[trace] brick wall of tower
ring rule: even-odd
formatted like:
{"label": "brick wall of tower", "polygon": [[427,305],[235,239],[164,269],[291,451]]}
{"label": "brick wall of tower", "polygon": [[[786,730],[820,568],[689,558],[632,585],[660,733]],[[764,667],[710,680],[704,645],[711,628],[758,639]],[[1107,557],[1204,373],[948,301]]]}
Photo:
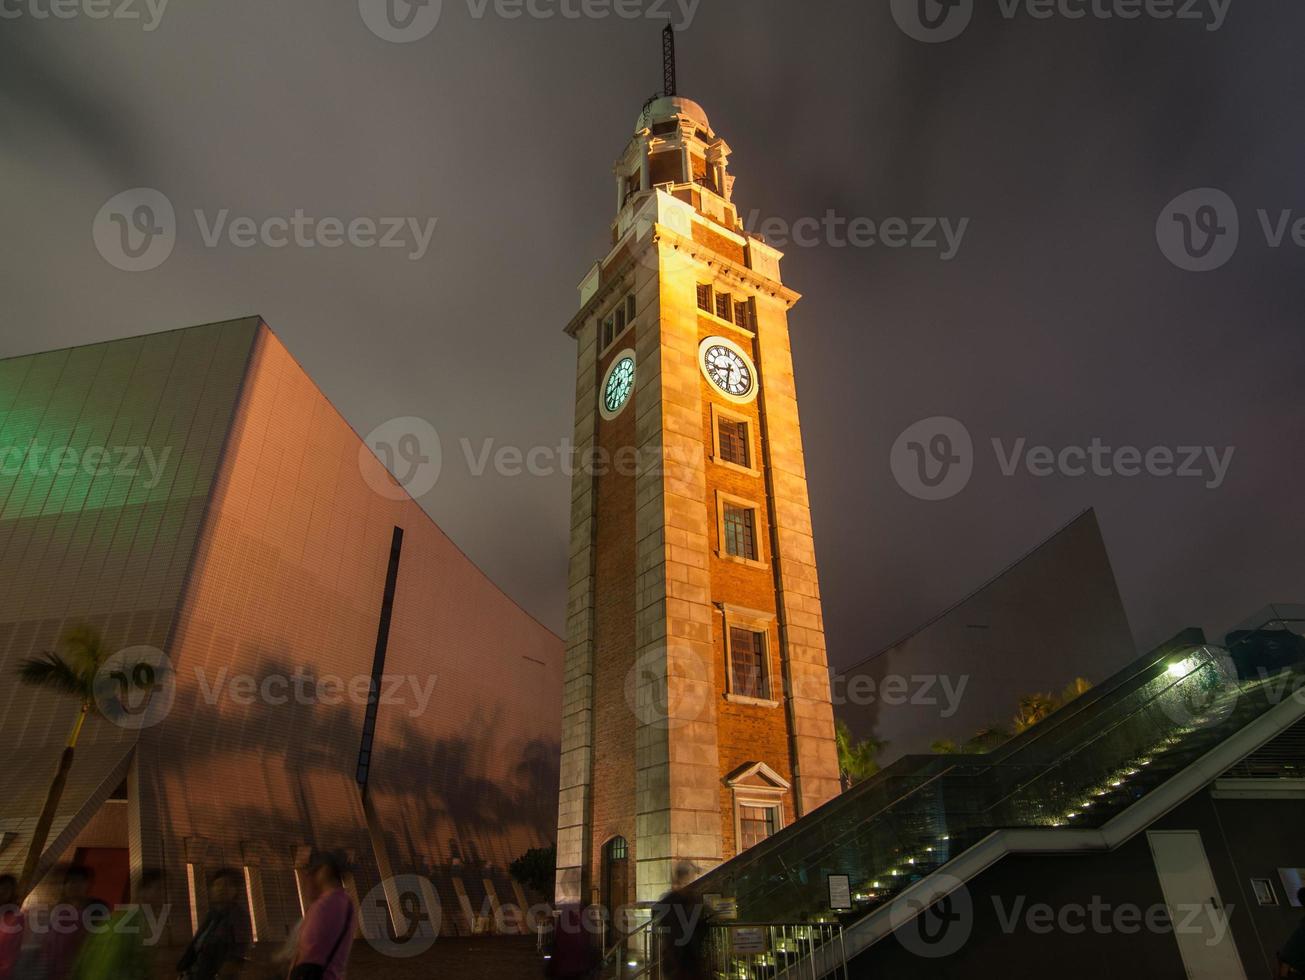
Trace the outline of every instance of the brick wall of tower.
{"label": "brick wall of tower", "polygon": [[[593,798],[590,866],[595,870],[592,888],[602,892],[603,848],[613,837],[624,837],[629,845],[628,868],[634,868],[640,848],[635,831],[635,769],[631,762],[635,754],[636,727],[626,684],[635,666],[635,539],[631,531],[635,521],[635,476],[631,454],[634,448],[637,395],[631,394],[630,401],[615,419],[598,419],[595,443],[598,450],[594,493],[597,505],[594,575],[594,726],[596,745],[602,747],[593,760]],[[599,358],[595,375],[600,384],[609,366],[633,339],[627,334]],[[615,906],[634,899],[631,894],[610,896]]]}
{"label": "brick wall of tower", "polygon": [[791,695],[791,715],[795,742],[794,784],[800,816],[837,795],[841,791],[819,585],[786,304],[759,295],[757,305],[756,360],[763,384],[759,398],[764,413],[772,493],[774,536],[780,553],[777,582],[779,622],[783,633]]}
{"label": "brick wall of tower", "polygon": [[[563,681],[562,740],[558,818],[556,900],[559,904],[589,901],[592,881],[591,829],[593,742],[593,644],[595,485],[591,475],[578,467],[572,481],[566,646]],[[597,413],[594,408],[597,392],[597,326],[592,318],[577,331],[577,369],[574,440],[578,460],[594,449]]]}
{"label": "brick wall of tower", "polygon": [[[770,532],[771,521],[761,455],[761,421],[758,403],[736,404],[723,400],[698,371],[703,403],[702,428],[706,458],[706,494],[712,604],[731,604],[776,616],[777,606]],[[736,855],[733,791],[726,785],[726,777],[743,766],[760,760],[792,784],[789,731],[782,689],[783,669],[779,630],[775,620],[768,626],[768,673],[773,706],[728,701],[729,676],[724,617],[717,607],[713,612],[712,635],[716,669],[716,699],[719,705],[717,738],[721,781],[719,792],[724,857]],[[717,491],[748,500],[757,506],[756,534],[765,568],[746,565],[722,556],[718,543],[720,539],[719,516],[715,501]],[[712,405],[748,420],[752,474],[714,461]],[[743,332],[732,330],[710,317],[698,315],[699,341],[713,335],[726,335],[754,355],[752,340]],[[790,792],[783,801],[785,819],[791,822],[795,813],[794,798]]]}

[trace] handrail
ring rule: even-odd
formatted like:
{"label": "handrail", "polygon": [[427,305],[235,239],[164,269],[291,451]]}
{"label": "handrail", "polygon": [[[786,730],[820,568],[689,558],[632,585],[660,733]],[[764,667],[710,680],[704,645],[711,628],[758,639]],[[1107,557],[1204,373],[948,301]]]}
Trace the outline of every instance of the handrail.
{"label": "handrail", "polygon": [[[941,832],[958,834],[951,848],[943,847],[938,855],[944,865],[971,845],[970,834],[1006,825],[1022,827],[1024,806],[1054,810],[1059,791],[1041,803],[1029,796],[1029,789],[1061,770],[1072,781],[1106,765],[1128,746],[1111,744],[1111,740],[1146,740],[1151,732],[1169,746],[1192,729],[1168,725],[1155,711],[1174,691],[1201,684],[1217,663],[1212,655],[1171,681],[1163,673],[1195,649],[1211,651],[1201,631],[1187,629],[1103,682],[1096,696],[1062,710],[1030,729],[1032,736],[987,754],[967,756],[911,757],[897,774],[892,767],[821,807],[768,840],[696,881],[691,890],[700,896],[728,884],[736,889],[751,877],[758,909],[773,906],[780,882],[766,870],[770,867],[783,879],[809,859],[799,856],[795,864],[793,848],[807,848],[816,862],[840,841],[860,841],[876,864],[881,853],[889,863],[895,848],[915,849],[919,835],[898,819],[921,807],[936,808],[946,796],[951,815]],[[1301,669],[1273,659],[1256,660],[1256,637],[1290,629],[1288,624],[1300,622],[1295,610],[1287,614],[1271,607],[1228,639],[1234,644],[1239,679],[1230,677],[1241,697],[1263,687],[1248,674],[1256,662],[1263,670]],[[983,782],[985,772],[998,777],[989,789]],[[1300,656],[1298,649],[1288,644],[1286,656]],[[875,838],[860,829],[876,824]],[[1037,758],[1039,746],[1047,746],[1046,758]],[[1058,733],[1065,743],[1047,742]],[[1100,714],[1100,728],[1088,724]],[[1072,797],[1073,786],[1061,787]],[[1003,815],[1006,804],[1016,809]],[[1120,756],[1120,765],[1133,762]]]}

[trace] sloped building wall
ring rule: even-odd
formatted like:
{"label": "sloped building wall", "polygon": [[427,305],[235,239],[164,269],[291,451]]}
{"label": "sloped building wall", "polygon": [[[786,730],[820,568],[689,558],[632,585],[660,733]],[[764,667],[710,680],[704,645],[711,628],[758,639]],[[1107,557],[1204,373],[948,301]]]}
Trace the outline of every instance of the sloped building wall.
{"label": "sloped building wall", "polygon": [[[54,648],[66,628],[83,622],[100,630],[109,649],[145,644],[167,652],[171,707],[120,727],[99,719],[88,724],[48,851],[47,865],[87,838],[108,795],[127,781],[127,837],[132,867],[162,866],[168,874],[171,940],[184,940],[204,908],[204,877],[222,865],[246,869],[259,940],[282,940],[301,913],[297,869],[312,848],[343,849],[357,862],[351,886],[362,900],[384,875],[415,873],[432,880],[448,931],[468,929],[479,913],[520,899],[505,870],[512,858],[553,840],[560,727],[561,641],[501,594],[400,488],[261,321],[250,319],[0,362],[0,446],[132,444],[165,461],[160,474],[47,477],[18,468],[0,479],[0,671],[10,679],[20,658]],[[0,771],[0,830],[17,835],[0,856],[0,869],[17,869],[76,709],[72,703],[7,681],[0,688],[0,736],[12,751]],[[404,529],[368,783],[370,829],[357,779],[363,724],[395,527]]]}
{"label": "sloped building wall", "polygon": [[927,753],[935,740],[950,739],[962,742],[991,725],[1008,725],[1022,696],[1042,691],[1057,693],[1079,675],[1095,682],[1107,677],[1136,656],[1132,636],[1095,513],[1089,509],[985,585],[923,627],[869,659],[843,671],[834,678],[835,712],[857,736],[888,740],[879,760],[884,765],[905,754]]}
{"label": "sloped building wall", "polygon": [[[0,854],[0,871],[15,873],[21,868],[35,823],[78,708],[68,698],[18,685],[14,674],[23,659],[56,649],[68,628],[84,623],[100,631],[109,650],[166,644],[259,323],[255,318],[0,360],[0,679],[0,735],[6,750],[0,770],[0,830],[15,836]],[[50,839],[49,854],[59,855],[123,778],[137,731],[92,718],[86,725]]]}
{"label": "sloped building wall", "polygon": [[[451,925],[459,919],[458,885],[479,910],[488,876],[503,902],[515,901],[502,869],[527,848],[551,842],[557,783],[561,642],[501,594],[406,494],[377,492],[389,479],[374,457],[272,334],[261,331],[171,653],[177,677],[177,703],[164,722],[144,733],[139,754],[142,860],[169,868],[172,895],[185,894],[185,865],[250,867],[262,885],[261,938],[281,938],[300,913],[293,866],[313,847],[346,849],[355,859],[357,897],[365,897],[383,874],[417,873],[433,878]],[[403,530],[382,694],[368,780],[369,795],[384,853],[376,863],[356,774],[394,528]]]}

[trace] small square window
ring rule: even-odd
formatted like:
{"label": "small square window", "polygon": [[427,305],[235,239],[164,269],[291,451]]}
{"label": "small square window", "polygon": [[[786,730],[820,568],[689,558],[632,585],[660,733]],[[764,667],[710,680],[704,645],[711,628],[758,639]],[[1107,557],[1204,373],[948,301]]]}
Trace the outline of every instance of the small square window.
{"label": "small square window", "polygon": [[773,805],[765,805],[741,803],[739,813],[740,839],[740,851],[752,847],[774,835],[778,830],[778,807]]}
{"label": "small square window", "polygon": [[769,687],[765,659],[766,644],[764,634],[755,630],[739,627],[730,627],[730,670],[731,694],[764,700],[769,698]]}
{"label": "small square window", "polygon": [[697,287],[697,302],[700,309],[709,313],[713,311],[712,298],[712,287],[708,284],[699,284]]}
{"label": "small square window", "polygon": [[749,439],[749,426],[747,421],[720,417],[717,422],[718,444],[718,453],[720,460],[746,468],[750,466]]}
{"label": "small square window", "polygon": [[758,557],[755,528],[755,510],[750,507],[727,503],[723,506],[724,542],[726,553],[733,556],[755,561]]}
{"label": "small square window", "polygon": [[727,321],[733,322],[731,318],[732,306],[732,300],[729,294],[717,294],[715,298],[716,304],[716,308],[715,312],[718,317]]}

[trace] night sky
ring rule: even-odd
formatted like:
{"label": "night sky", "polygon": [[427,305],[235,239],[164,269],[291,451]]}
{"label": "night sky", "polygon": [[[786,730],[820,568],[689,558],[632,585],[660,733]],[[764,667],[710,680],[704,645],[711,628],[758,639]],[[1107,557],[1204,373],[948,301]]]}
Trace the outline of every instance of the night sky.
{"label": "night sky", "polygon": [[[1138,644],[1151,645],[1189,624],[1221,629],[1271,601],[1305,600],[1301,449],[1305,426],[1305,239],[1280,222],[1304,217],[1305,8],[1296,0],[1232,0],[1217,31],[1208,0],[1193,5],[1205,20],[1033,17],[1011,0],[980,2],[968,29],[947,43],[922,43],[901,30],[888,3],[703,0],[680,24],[680,93],[700,102],[734,150],[735,201],[754,229],[773,233],[800,219],[937,221],[966,230],[955,251],[859,243],[806,222],[784,260],[785,281],[805,295],[790,317],[832,665],[860,661],[970,591],[1090,505],[1096,507]],[[496,582],[553,630],[563,628],[569,477],[473,472],[485,447],[559,447],[573,426],[574,344],[561,331],[577,307],[576,284],[605,249],[615,196],[610,172],[645,99],[660,88],[660,20],[650,16],[506,17],[503,3],[444,0],[438,24],[422,39],[392,44],[370,30],[357,2],[172,0],[156,23],[144,0],[130,2],[140,19],[92,19],[75,0],[72,19],[41,18],[50,0],[6,0],[0,32],[4,229],[0,254],[0,357],[261,313],[359,433],[400,415],[430,420],[444,447],[440,481],[421,500],[430,514]],[[285,216],[438,219],[425,255],[408,248],[207,246],[195,210],[212,220]],[[1230,463],[1222,480],[1201,476],[1003,473],[1001,458],[1023,447],[1208,448]],[[162,191],[179,216],[175,251],[156,269],[121,272],[96,251],[92,222],[113,195],[138,186]],[[899,485],[889,460],[905,428],[935,415],[959,420],[974,442],[973,475],[965,489],[943,501],[918,500]],[[1169,201],[1197,187],[1223,190],[1241,220],[1238,249],[1220,269],[1180,270],[1156,242]],[[536,0],[536,10],[581,9],[579,0]],[[1212,212],[1194,208],[1198,234]]]}

